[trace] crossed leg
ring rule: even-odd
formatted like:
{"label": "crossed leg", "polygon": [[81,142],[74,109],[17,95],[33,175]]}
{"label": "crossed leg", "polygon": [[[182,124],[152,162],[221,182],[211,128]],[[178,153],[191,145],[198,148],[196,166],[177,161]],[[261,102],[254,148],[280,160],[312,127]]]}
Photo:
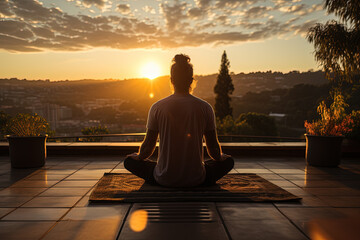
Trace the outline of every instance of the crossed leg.
{"label": "crossed leg", "polygon": [[[234,167],[234,162],[233,158],[229,157],[222,161],[208,160],[204,162],[206,173],[206,177],[204,183],[201,185],[209,186],[207,185],[212,185],[216,184],[217,179],[218,180],[228,173]],[[129,171],[135,175],[143,179],[148,183],[153,184],[157,184],[155,179],[153,175],[154,169],[157,163],[154,161],[148,159],[142,160],[136,160],[132,158],[128,157],[124,161],[124,167]]]}
{"label": "crossed leg", "polygon": [[124,161],[124,167],[129,171],[135,175],[143,179],[148,183],[153,184],[157,184],[153,175],[154,169],[157,163],[156,161],[152,161],[148,159],[142,160],[136,160],[130,157],[127,157]]}
{"label": "crossed leg", "polygon": [[229,157],[222,161],[208,160],[204,162],[205,167],[206,171],[206,177],[204,183],[202,184],[206,186],[215,184],[217,183],[215,182],[224,176],[229,172],[231,171],[234,166],[234,162],[233,158]]}

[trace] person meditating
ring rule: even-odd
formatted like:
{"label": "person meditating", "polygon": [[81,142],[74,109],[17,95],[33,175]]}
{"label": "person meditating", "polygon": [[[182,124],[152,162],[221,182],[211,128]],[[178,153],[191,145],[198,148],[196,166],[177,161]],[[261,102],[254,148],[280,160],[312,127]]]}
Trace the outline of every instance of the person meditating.
{"label": "person meditating", "polygon": [[[138,153],[134,153],[127,156],[124,163],[126,169],[151,184],[159,184],[168,187],[189,187],[213,185],[218,180],[229,172],[234,167],[234,161],[231,156],[222,153],[220,145],[217,138],[214,111],[210,104],[203,100],[192,95],[193,71],[193,67],[188,56],[183,54],[179,54],[174,57],[171,69],[171,80],[174,90],[173,94],[158,101],[151,106],[148,115],[146,136],[140,148]],[[154,152],[159,134],[159,149],[157,162],[148,159]],[[211,160],[204,161],[203,156],[203,136],[205,139],[207,150]]]}

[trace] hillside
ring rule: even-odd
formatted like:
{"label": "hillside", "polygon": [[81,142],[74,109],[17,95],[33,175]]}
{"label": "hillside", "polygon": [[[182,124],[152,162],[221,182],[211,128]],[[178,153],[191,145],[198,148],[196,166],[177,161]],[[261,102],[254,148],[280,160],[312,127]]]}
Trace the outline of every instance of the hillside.
{"label": "hillside", "polygon": [[[81,102],[101,98],[106,98],[128,100],[134,100],[149,99],[149,93],[154,92],[154,100],[161,98],[171,93],[169,76],[162,76],[151,81],[144,79],[112,80],[114,79],[97,80],[59,81],[54,82],[48,81],[35,81],[12,79],[0,79],[0,97],[10,90],[18,90],[28,95],[38,96],[39,94],[47,97],[49,101],[59,102]],[[255,92],[268,91],[280,88],[290,88],[298,84],[304,84],[321,85],[327,82],[322,71],[313,72],[299,72],[295,71],[287,73],[274,72],[270,72],[242,73],[232,75],[233,82],[235,89],[233,96],[240,97],[249,92]],[[216,74],[202,76],[194,76],[198,83],[193,93],[201,98],[210,99],[214,97],[213,88],[216,82]]]}

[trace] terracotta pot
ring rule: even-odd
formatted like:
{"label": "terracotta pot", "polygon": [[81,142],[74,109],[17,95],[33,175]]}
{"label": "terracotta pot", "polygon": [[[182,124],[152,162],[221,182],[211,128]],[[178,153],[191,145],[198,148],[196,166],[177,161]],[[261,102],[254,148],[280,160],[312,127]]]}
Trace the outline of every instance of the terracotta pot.
{"label": "terracotta pot", "polygon": [[306,140],[306,161],[308,165],[322,167],[336,167],[340,164],[341,156],[341,147],[344,136],[318,136],[305,134]]}
{"label": "terracotta pot", "polygon": [[9,151],[12,168],[33,168],[40,167],[44,166],[46,157],[46,142],[47,136],[27,137],[8,136],[7,138],[9,142]]}

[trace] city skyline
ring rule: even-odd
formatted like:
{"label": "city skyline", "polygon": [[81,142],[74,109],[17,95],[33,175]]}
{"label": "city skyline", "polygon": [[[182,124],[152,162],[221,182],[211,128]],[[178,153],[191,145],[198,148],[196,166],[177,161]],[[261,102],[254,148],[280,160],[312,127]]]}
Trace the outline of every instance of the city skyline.
{"label": "city skyline", "polygon": [[44,1],[36,0],[16,0],[8,1],[2,0],[0,4],[0,57],[2,78],[14,77],[32,79],[68,80],[85,79],[104,79],[108,78],[123,79],[146,77],[154,74],[144,73],[144,67],[150,64],[159,68],[157,75],[168,75],[172,57],[178,53],[185,53],[191,57],[195,74],[202,75],[217,73],[222,52],[226,50],[231,64],[230,71],[235,72],[277,71],[288,72],[293,70],[306,71],[310,69],[319,70],[313,56],[313,46],[305,40],[305,36],[308,28],[319,22],[324,22],[332,18],[323,11],[323,1],[313,0],[301,1],[297,0],[287,1],[283,0],[245,1],[222,0],[168,1],[132,1],[86,0],[81,1],[67,0]]}

